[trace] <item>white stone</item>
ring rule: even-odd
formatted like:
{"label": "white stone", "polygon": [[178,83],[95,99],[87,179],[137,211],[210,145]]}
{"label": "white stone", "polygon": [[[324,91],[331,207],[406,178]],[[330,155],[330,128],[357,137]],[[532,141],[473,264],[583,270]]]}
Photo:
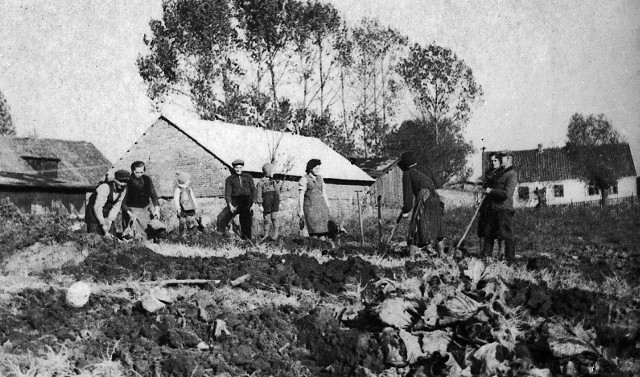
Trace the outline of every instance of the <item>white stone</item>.
{"label": "white stone", "polygon": [[89,285],[83,281],[79,281],[74,283],[67,289],[66,296],[66,303],[72,307],[79,308],[85,305],[88,301],[91,293],[91,289]]}

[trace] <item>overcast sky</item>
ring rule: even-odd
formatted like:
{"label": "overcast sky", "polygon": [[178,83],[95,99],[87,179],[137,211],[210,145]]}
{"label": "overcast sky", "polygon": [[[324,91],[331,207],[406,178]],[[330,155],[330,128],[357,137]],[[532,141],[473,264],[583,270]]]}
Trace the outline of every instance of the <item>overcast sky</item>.
{"label": "overcast sky", "polygon": [[[594,114],[604,113],[631,145],[637,168],[640,171],[640,0],[605,1],[521,1],[333,0],[334,4],[348,20],[355,21],[364,16],[375,17],[408,35],[411,41],[426,44],[432,42],[450,48],[471,67],[485,94],[483,104],[476,109],[467,128],[467,137],[476,148],[503,149],[534,149],[539,142],[547,146],[564,145],[568,121],[573,113]],[[32,1],[2,0],[0,4],[0,89],[9,102],[18,134],[24,136],[34,132],[41,137],[86,140],[92,142],[113,162],[120,157],[156,118],[135,65],[136,56],[145,51],[142,36],[148,32],[148,20],[161,17],[161,2],[157,0],[78,1],[36,0]],[[474,158],[474,169],[480,169]]]}

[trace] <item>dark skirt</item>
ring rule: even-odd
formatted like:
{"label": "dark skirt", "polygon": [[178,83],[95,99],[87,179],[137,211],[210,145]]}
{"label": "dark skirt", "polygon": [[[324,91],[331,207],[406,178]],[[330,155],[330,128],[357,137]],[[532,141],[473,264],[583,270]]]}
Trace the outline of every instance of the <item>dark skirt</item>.
{"label": "dark skirt", "polygon": [[423,189],[419,194],[414,207],[409,227],[409,235],[407,240],[407,244],[422,247],[429,243],[434,244],[443,238],[442,219],[444,209],[444,205],[440,200],[438,196],[432,194],[429,189]]}

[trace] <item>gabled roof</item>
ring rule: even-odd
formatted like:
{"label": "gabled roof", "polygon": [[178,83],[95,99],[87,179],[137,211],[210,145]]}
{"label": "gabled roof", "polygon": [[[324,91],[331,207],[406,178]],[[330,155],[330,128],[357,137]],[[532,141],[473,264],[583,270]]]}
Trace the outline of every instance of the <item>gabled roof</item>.
{"label": "gabled roof", "polygon": [[393,157],[383,157],[361,158],[354,158],[356,157],[350,159],[351,163],[359,167],[373,178],[376,178],[384,174],[394,167],[400,159]]}
{"label": "gabled roof", "polygon": [[[0,172],[4,173],[3,182],[15,182],[17,186],[24,185],[35,185],[41,183],[47,188],[51,184],[62,185],[66,187],[88,187],[95,186],[108,170],[111,164],[97,149],[94,145],[88,142],[51,139],[27,138],[0,136]],[[26,162],[25,158],[50,159],[58,161],[58,173],[57,178],[44,178]],[[26,179],[31,174],[32,178]]]}
{"label": "gabled roof", "polygon": [[271,161],[275,153],[275,173],[293,176],[304,176],[307,162],[311,159],[320,159],[322,163],[320,174],[326,179],[357,181],[372,183],[373,179],[358,167],[317,138],[308,137],[254,127],[238,125],[219,121],[208,121],[199,119],[192,114],[178,111],[163,112],[161,117],[193,139],[229,167],[235,159],[244,159],[246,172],[262,173],[262,166],[267,162]]}
{"label": "gabled roof", "polygon": [[[579,179],[572,167],[572,163],[566,148],[559,148],[554,148],[512,151],[514,162],[513,162],[518,174],[520,182],[532,182],[555,181],[570,179]],[[599,155],[608,156],[607,160],[611,161],[612,167],[619,175],[623,177],[636,176],[636,171],[629,145],[625,143],[619,144],[607,144],[594,147],[594,155]],[[489,155],[496,152],[492,151],[484,154],[483,161],[487,161]]]}

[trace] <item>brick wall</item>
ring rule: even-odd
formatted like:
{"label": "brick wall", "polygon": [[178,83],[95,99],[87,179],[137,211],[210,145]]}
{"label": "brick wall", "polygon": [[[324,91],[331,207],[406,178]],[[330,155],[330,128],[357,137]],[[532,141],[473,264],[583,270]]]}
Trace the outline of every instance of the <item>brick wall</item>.
{"label": "brick wall", "polygon": [[153,180],[158,195],[164,197],[171,197],[176,186],[176,174],[181,171],[188,172],[191,176],[191,184],[197,197],[223,196],[224,190],[224,179],[229,175],[229,171],[224,164],[209,153],[186,135],[162,119],[158,119],[123,156],[115,165],[116,168],[129,169],[131,163],[137,160],[145,162],[147,169],[147,173]]}

